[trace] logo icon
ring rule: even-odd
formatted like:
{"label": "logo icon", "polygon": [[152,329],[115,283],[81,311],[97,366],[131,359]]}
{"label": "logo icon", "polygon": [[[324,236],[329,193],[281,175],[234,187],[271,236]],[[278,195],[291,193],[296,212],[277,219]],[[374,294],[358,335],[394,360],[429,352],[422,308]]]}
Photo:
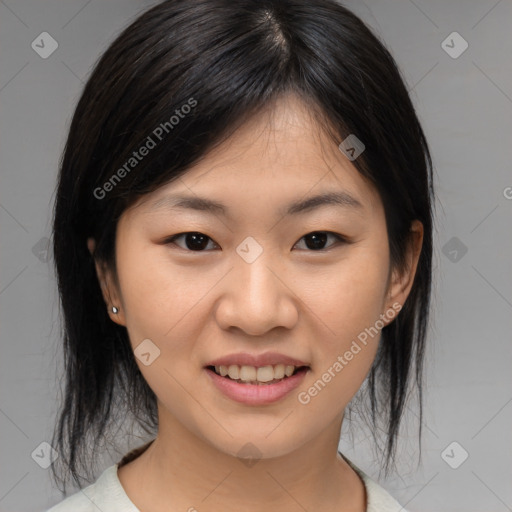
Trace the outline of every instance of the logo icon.
{"label": "logo icon", "polygon": [[38,464],[41,468],[46,469],[59,457],[58,452],[48,443],[45,441],[39,444],[33,451],[31,454],[32,459]]}
{"label": "logo icon", "polygon": [[441,454],[441,458],[453,469],[456,469],[462,465],[469,456],[468,452],[458,443],[458,442],[454,441],[445,448]]}
{"label": "logo icon", "polygon": [[461,240],[456,237],[452,237],[442,248],[443,253],[452,263],[456,263],[468,252],[468,248]]}
{"label": "logo icon", "polygon": [[451,58],[456,59],[465,52],[468,47],[468,43],[459,33],[454,31],[448,35],[446,39],[440,44],[442,48]]}
{"label": "logo icon", "polygon": [[41,58],[46,59],[51,56],[58,47],[58,42],[47,32],[43,32],[39,35],[32,41],[31,46],[32,48]]}
{"label": "logo icon", "polygon": [[134,352],[135,356],[146,366],[151,365],[154,360],[160,356],[160,350],[157,345],[153,343],[150,339],[145,339],[135,348]]}
{"label": "logo icon", "polygon": [[355,134],[351,134],[341,142],[339,146],[340,151],[351,161],[356,160],[359,155],[365,150],[365,145]]}
{"label": "logo icon", "polygon": [[241,459],[241,462],[245,464],[246,466],[251,467],[255,465],[261,458],[262,454],[260,450],[251,442],[247,442],[239,451],[237,454],[237,458]]}
{"label": "logo icon", "polygon": [[236,249],[236,251],[248,264],[252,263],[262,254],[263,250],[261,246],[254,238],[249,236],[240,243]]}

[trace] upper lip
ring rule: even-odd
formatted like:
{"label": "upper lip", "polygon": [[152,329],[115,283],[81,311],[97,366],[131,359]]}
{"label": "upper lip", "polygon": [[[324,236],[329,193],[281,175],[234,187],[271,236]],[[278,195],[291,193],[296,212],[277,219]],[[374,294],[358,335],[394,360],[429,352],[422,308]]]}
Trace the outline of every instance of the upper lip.
{"label": "upper lip", "polygon": [[266,352],[266,353],[255,355],[247,353],[239,353],[227,355],[216,359],[209,362],[206,366],[228,366],[233,365],[244,366],[253,366],[258,367],[270,365],[279,365],[277,364],[292,365],[297,367],[304,366],[308,366],[307,363],[295,358],[275,352]]}

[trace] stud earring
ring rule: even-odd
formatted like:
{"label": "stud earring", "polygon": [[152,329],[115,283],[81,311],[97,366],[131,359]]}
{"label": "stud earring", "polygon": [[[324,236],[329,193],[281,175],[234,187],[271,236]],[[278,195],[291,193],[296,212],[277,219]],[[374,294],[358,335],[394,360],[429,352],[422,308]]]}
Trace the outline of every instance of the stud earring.
{"label": "stud earring", "polygon": [[117,307],[113,306],[112,308],[112,312],[115,314],[117,314],[119,310],[118,309]]}

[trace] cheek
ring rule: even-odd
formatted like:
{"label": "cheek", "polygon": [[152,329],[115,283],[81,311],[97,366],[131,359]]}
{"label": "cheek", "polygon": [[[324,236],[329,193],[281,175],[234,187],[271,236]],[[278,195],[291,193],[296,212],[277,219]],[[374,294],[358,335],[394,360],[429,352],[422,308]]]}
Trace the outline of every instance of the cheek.
{"label": "cheek", "polygon": [[388,259],[377,245],[361,247],[327,272],[319,273],[303,288],[311,293],[305,293],[304,302],[315,314],[308,317],[316,324],[310,327],[313,333],[317,331],[314,375],[302,389],[302,404],[308,403],[307,409],[314,416],[332,409],[332,417],[349,403],[360,387],[366,377],[375,357],[380,340],[380,323],[376,324],[385,308],[384,300],[388,273]]}
{"label": "cheek", "polygon": [[381,250],[382,245],[376,244],[371,246],[360,247],[329,272],[329,275],[317,276],[318,292],[314,296],[311,307],[318,315],[318,325],[322,327],[323,336],[317,338],[321,344],[317,352],[318,358],[314,370],[314,377],[302,390],[302,401],[313,415],[321,414],[333,407],[332,417],[349,403],[360,387],[372,365],[380,340],[380,330],[375,326],[383,312],[389,262],[386,253]]}
{"label": "cheek", "polygon": [[[181,397],[166,405],[176,411],[181,408],[186,411],[186,396],[180,383],[187,382],[191,374],[191,368],[199,368],[199,356],[195,342],[200,336],[202,327],[201,321],[207,313],[207,294],[218,280],[217,272],[200,274],[191,266],[184,268],[173,266],[165,256],[165,251],[145,248],[132,244],[124,250],[120,246],[118,271],[126,317],[126,326],[137,364],[147,383],[162,401],[168,396]],[[149,363],[147,366],[141,354],[150,352]]]}
{"label": "cheek", "polygon": [[132,345],[136,346],[142,340],[148,338],[154,340],[157,345],[169,352],[177,352],[190,351],[191,345],[190,341],[202,325],[197,319],[205,314],[204,308],[207,304],[208,294],[227,271],[214,265],[210,270],[198,273],[197,265],[179,266],[173,264],[161,247],[133,244],[125,248],[120,246],[118,270],[126,316],[126,322]]}
{"label": "cheek", "polygon": [[324,421],[329,419],[334,420],[352,399],[362,385],[373,363],[380,342],[381,332],[375,325],[383,311],[383,296],[386,282],[387,272],[377,265],[357,265],[341,268],[336,275],[324,280],[321,294],[316,294],[309,307],[316,313],[311,331],[318,334],[315,338],[315,362],[312,375],[300,390],[297,399],[311,418],[323,417]]}
{"label": "cheek", "polygon": [[328,270],[310,277],[305,283],[303,300],[317,316],[320,325],[324,325],[326,336],[325,340],[331,348],[340,348],[357,336],[364,329],[375,324],[383,310],[388,272],[388,260],[377,248],[361,247],[355,251],[337,264],[332,266]]}

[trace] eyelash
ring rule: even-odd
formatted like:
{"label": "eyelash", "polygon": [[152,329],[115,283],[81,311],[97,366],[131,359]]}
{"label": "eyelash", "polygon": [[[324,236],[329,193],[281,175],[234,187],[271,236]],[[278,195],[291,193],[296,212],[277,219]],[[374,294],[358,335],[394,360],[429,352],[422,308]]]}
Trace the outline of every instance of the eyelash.
{"label": "eyelash", "polygon": [[[175,245],[181,249],[188,252],[207,252],[207,250],[199,250],[195,251],[182,247],[175,243],[175,240],[181,237],[183,237],[189,234],[193,234],[202,235],[217,245],[211,238],[204,234],[200,232],[192,231],[194,232],[185,232],[174,235],[165,239],[163,243],[167,245],[171,244]],[[329,231],[314,231],[305,235],[299,239],[298,243],[306,237],[310,235],[322,233],[333,236],[338,239],[338,243],[347,244],[351,242],[345,237],[337,233]],[[330,245],[326,248],[317,250],[305,249],[309,252],[326,252],[337,244]]]}

